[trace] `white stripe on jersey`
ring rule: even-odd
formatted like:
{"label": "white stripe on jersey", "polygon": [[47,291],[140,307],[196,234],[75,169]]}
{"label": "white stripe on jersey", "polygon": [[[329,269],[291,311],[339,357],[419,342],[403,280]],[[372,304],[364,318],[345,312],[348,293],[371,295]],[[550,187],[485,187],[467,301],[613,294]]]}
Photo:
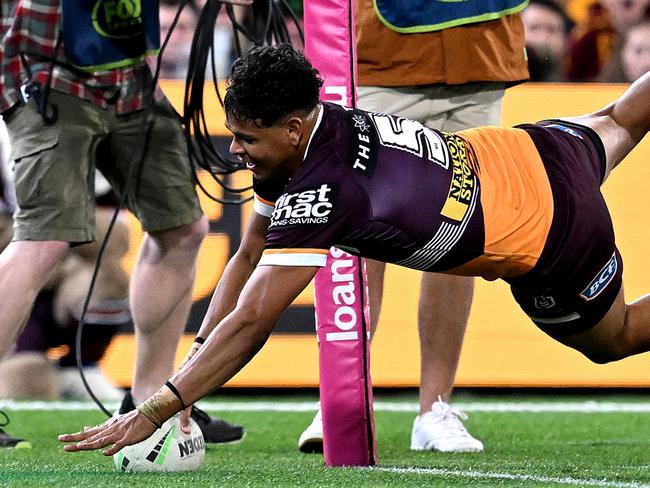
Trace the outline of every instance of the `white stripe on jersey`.
{"label": "white stripe on jersey", "polygon": [[274,210],[274,206],[268,204],[260,200],[257,195],[254,195],[254,211],[258,214],[264,217],[271,218],[272,214]]}
{"label": "white stripe on jersey", "polygon": [[273,254],[264,253],[259,261],[258,266],[274,265],[287,266],[312,266],[325,267],[327,258],[327,253],[322,254],[316,253],[302,253],[298,252],[294,249],[291,250],[294,252],[280,253],[271,253]]}
{"label": "white stripe on jersey", "polygon": [[[474,212],[478,198],[479,191],[475,191],[468,211],[460,225],[454,225],[447,222],[443,222],[432,239],[419,250],[415,252],[409,257],[396,263],[396,264],[415,269],[424,270],[428,269],[445,256],[461,238]],[[476,177],[474,177],[474,181],[475,189],[477,186]]]}

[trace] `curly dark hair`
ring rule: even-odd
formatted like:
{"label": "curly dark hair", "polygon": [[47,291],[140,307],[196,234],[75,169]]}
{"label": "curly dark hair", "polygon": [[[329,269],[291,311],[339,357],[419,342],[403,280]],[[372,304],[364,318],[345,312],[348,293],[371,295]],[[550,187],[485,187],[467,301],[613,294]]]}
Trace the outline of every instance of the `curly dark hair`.
{"label": "curly dark hair", "polygon": [[236,60],[233,64],[227,80],[228,85],[224,101],[224,107],[227,114],[239,121],[249,120],[253,121],[260,120],[263,127],[271,126],[284,117],[294,112],[300,111],[306,113],[312,110],[319,102],[319,90],[323,83],[318,72],[301,53],[295,50],[288,43],[275,46],[254,47],[248,52],[247,56]]}

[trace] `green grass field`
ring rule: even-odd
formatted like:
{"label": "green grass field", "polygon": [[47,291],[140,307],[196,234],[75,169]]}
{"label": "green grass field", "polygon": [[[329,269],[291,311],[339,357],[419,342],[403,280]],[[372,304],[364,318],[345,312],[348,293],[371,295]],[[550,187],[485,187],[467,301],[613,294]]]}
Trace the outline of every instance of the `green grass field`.
{"label": "green grass field", "polygon": [[[313,415],[305,409],[315,397],[248,396],[211,399],[207,410],[246,426],[247,436],[240,444],[209,447],[204,468],[198,472],[171,474],[127,474],[114,471],[112,460],[97,453],[64,453],[55,435],[102,421],[102,414],[89,409],[28,410],[18,404],[4,407],[13,422],[6,430],[32,441],[33,449],[0,450],[0,487],[56,486],[66,487],[123,486],[133,487],[284,486],[418,486],[544,487],[555,486],[650,487],[650,401],[647,397],[625,395],[569,396],[510,395],[486,396],[457,396],[455,402],[469,413],[468,429],[486,443],[485,453],[449,454],[410,451],[409,439],[417,396],[410,394],[377,396],[376,427],[380,465],[373,469],[345,468],[324,468],[321,455],[303,455],[296,449],[297,438]],[[259,411],[244,410],[260,400],[278,407]],[[306,407],[297,412],[276,410],[288,409],[288,405]]]}

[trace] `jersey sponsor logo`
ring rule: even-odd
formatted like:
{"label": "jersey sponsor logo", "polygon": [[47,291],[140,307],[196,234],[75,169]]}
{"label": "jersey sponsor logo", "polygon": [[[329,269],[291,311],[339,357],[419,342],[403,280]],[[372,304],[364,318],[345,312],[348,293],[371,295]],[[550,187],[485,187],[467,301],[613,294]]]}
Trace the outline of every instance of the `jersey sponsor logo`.
{"label": "jersey sponsor logo", "polygon": [[444,135],[452,162],[452,178],[448,196],[440,213],[445,217],[457,221],[462,221],[467,213],[475,190],[476,180],[467,162],[467,155],[465,143],[461,138],[453,134],[445,133]]}
{"label": "jersey sponsor logo", "polygon": [[373,173],[376,165],[376,150],[377,138],[373,130],[370,122],[366,115],[359,111],[355,111],[351,119],[353,131],[356,140],[351,149],[353,152],[351,156],[353,163],[352,168],[369,176]]}
{"label": "jersey sponsor logo", "polygon": [[400,149],[430,161],[448,170],[449,163],[446,148],[442,138],[438,133],[425,127],[418,122],[391,115],[372,113],[368,113],[376,127],[380,143],[385,146]]}
{"label": "jersey sponsor logo", "polygon": [[320,187],[293,193],[284,193],[277,201],[271,219],[270,227],[301,224],[320,224],[327,223],[333,208],[332,200],[333,198],[333,190],[331,186],[323,183]]}
{"label": "jersey sponsor logo", "polygon": [[616,274],[618,267],[618,265],[615,252],[605,266],[600,270],[596,276],[582,292],[580,296],[587,300],[591,300],[597,297],[608,285]]}

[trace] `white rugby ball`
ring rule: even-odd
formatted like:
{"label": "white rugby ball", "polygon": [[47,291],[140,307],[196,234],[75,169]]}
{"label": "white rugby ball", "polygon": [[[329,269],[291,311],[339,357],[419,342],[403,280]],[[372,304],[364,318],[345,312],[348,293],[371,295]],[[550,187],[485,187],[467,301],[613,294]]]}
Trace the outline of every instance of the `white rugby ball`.
{"label": "white rugby ball", "polygon": [[140,472],[163,471],[169,472],[198,470],[204,465],[205,447],[204,438],[199,426],[194,420],[190,418],[191,434],[184,434],[180,426],[180,416],[178,414],[168,420],[147,439],[139,443],[124,448],[113,456],[116,470],[126,472]]}

